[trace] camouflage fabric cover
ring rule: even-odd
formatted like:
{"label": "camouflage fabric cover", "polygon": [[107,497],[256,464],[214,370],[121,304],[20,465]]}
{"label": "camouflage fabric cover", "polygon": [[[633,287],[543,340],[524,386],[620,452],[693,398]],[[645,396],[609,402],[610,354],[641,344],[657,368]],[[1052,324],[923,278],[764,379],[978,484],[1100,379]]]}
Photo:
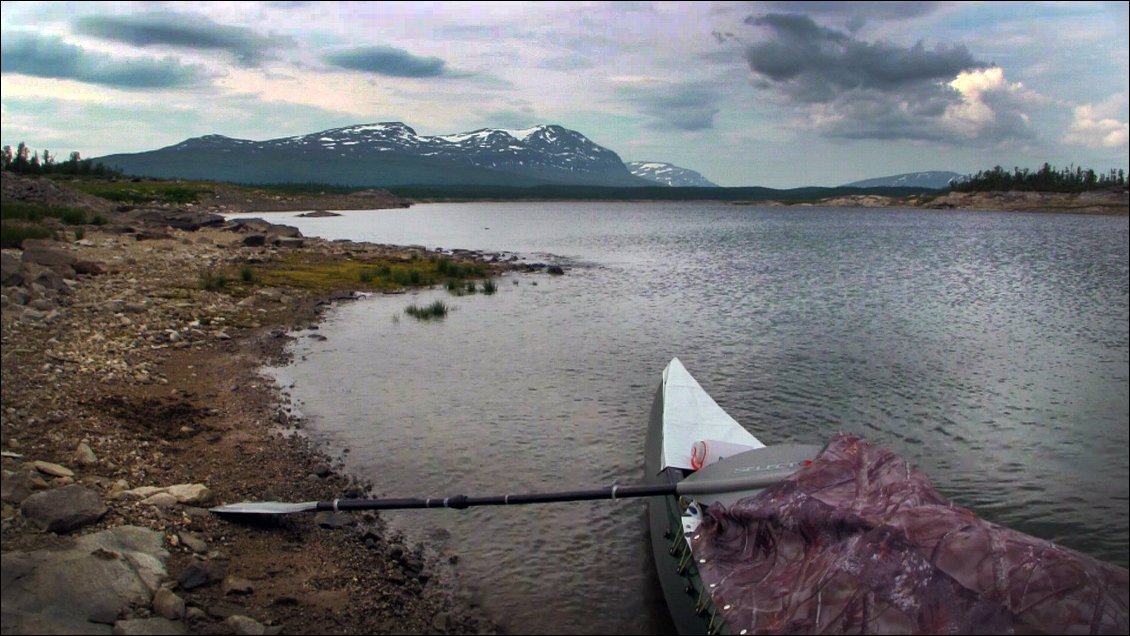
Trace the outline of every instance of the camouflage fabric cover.
{"label": "camouflage fabric cover", "polygon": [[1062,547],[983,520],[939,495],[924,475],[892,453],[851,435],[839,434],[810,465],[784,482],[729,506],[712,505],[690,542],[700,573],[720,614],[734,634],[827,633],[1008,633],[1025,634],[1128,633],[1128,571]]}

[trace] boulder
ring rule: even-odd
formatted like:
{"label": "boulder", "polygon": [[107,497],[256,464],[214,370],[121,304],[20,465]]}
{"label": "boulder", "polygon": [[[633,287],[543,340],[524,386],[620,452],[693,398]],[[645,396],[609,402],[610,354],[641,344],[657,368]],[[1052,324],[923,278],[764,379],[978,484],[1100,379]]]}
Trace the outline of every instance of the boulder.
{"label": "boulder", "polygon": [[171,635],[188,634],[187,627],[181,621],[175,621],[162,617],[152,617],[150,618],[128,619],[115,622],[111,633],[116,636]]}
{"label": "boulder", "polygon": [[163,536],[160,532],[133,526],[122,526],[70,540],[51,548],[29,552],[12,551],[0,556],[0,601],[2,608],[4,633],[67,633],[71,634],[110,633],[110,626],[134,607],[147,606],[166,573],[164,561],[168,554],[162,548]]}
{"label": "boulder", "polygon": [[23,283],[21,256],[16,252],[12,250],[3,250],[0,254],[0,285],[7,286],[17,286]]}
{"label": "boulder", "polygon": [[74,277],[74,270],[72,266],[78,258],[70,251],[61,247],[59,243],[52,241],[40,239],[27,239],[22,242],[23,254],[21,259],[23,263],[29,263],[52,269],[65,277]]}
{"label": "boulder", "polygon": [[97,493],[80,485],[72,484],[63,487],[36,493],[29,496],[21,504],[21,513],[33,524],[45,532],[65,533],[96,521],[102,517],[108,510]]}

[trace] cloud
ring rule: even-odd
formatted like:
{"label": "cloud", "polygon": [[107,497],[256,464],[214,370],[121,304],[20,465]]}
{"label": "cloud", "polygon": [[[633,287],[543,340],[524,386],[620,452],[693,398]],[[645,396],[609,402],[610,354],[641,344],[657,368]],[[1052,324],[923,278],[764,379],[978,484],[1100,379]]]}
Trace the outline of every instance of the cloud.
{"label": "cloud", "polygon": [[324,59],[330,64],[343,68],[381,75],[396,77],[419,78],[440,77],[446,74],[446,62],[440,58],[417,56],[404,50],[386,46],[365,46],[352,48],[327,55]]}
{"label": "cloud", "polygon": [[[803,126],[828,137],[889,140],[900,139],[989,144],[1031,139],[1034,134],[1024,108],[1043,99],[1019,83],[1008,83],[1002,69],[976,59],[964,46],[937,46],[929,50],[921,41],[911,46],[862,41],[853,35],[819,25],[806,15],[772,14],[746,20],[747,24],[762,28],[767,38],[746,48],[745,57],[754,76],[754,86],[773,92],[776,99],[797,110],[805,119]],[[901,9],[908,15],[913,15],[913,7]]]}
{"label": "cloud", "polygon": [[928,15],[944,7],[946,3],[942,2],[896,1],[876,2],[870,1],[860,2],[844,1],[783,1],[767,2],[764,6],[770,10],[811,15],[822,15],[845,19],[849,29],[856,30],[867,20],[897,21],[916,18]]}
{"label": "cloud", "polygon": [[1117,102],[1126,103],[1125,94],[1117,95],[1101,104],[1084,104],[1074,108],[1074,118],[1063,139],[1065,143],[1096,148],[1126,148],[1130,139],[1130,123],[1117,119]]}
{"label": "cloud", "polygon": [[202,50],[222,50],[231,53],[242,63],[249,66],[257,65],[268,51],[293,43],[290,37],[263,36],[248,28],[223,25],[199,15],[171,13],[147,13],[143,14],[114,16],[89,16],[81,18],[74,25],[78,33],[139,46],[166,46]]}
{"label": "cloud", "polygon": [[928,51],[921,42],[909,48],[860,41],[847,34],[819,26],[808,16],[784,14],[772,14],[746,20],[751,25],[768,27],[774,39],[747,47],[745,57],[752,71],[796,100],[809,103],[833,101],[842,91],[857,89],[873,89],[889,91],[923,82],[951,79],[964,70],[988,65],[974,59],[964,47],[939,47]]}
{"label": "cloud", "polygon": [[963,72],[947,85],[961,95],[961,102],[947,105],[943,120],[950,128],[969,137],[1001,139],[1031,137],[1030,118],[1021,109],[1027,104],[1045,102],[1041,96],[1027,89],[1020,83],[1010,83],[1005,79],[1003,69],[996,67]]}
{"label": "cloud", "polygon": [[649,127],[663,130],[670,129],[685,131],[696,131],[713,128],[715,117],[720,110],[717,105],[718,97],[712,85],[699,82],[678,84],[635,81],[628,85],[621,87],[620,92],[642,112],[651,119]]}
{"label": "cloud", "polygon": [[173,58],[143,59],[114,57],[108,54],[87,51],[81,47],[66,43],[61,38],[49,36],[43,37],[26,33],[10,33],[3,36],[0,60],[0,72],[56,79],[69,79],[130,90],[171,88],[197,84],[208,77],[201,66],[186,65]]}

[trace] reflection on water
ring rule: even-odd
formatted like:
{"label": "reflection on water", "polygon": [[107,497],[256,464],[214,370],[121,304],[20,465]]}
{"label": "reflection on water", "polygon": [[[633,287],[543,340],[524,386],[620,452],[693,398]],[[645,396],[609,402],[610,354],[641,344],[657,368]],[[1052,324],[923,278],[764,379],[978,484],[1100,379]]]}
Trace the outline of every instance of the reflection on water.
{"label": "reflection on water", "polygon": [[[927,472],[945,495],[999,522],[1127,566],[1128,523],[1128,251],[1126,218],[882,210],[762,209],[714,204],[538,204],[429,205],[325,219],[285,219],[308,234],[390,243],[557,254],[574,264],[566,276],[507,275],[494,296],[447,297],[441,290],[343,304],[321,325],[325,343],[300,337],[294,347],[297,362],[284,370],[316,436],[335,449],[349,448],[347,465],[389,496],[500,494],[634,483],[642,479],[642,444],[652,392],[667,361],[677,355],[723,407],[764,441],[819,441],[842,429],[888,446]],[[391,524],[459,556],[458,574],[477,589],[485,608],[510,631],[538,633],[655,633],[668,629],[650,568],[642,501],[386,513]],[[443,321],[425,324],[401,316],[404,306],[443,298],[456,309]]]}

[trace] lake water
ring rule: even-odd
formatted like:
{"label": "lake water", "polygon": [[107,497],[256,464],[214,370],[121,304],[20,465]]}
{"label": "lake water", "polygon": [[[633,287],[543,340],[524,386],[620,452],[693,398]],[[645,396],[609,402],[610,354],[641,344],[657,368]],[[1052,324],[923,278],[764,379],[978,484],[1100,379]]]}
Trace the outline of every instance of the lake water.
{"label": "lake water", "polygon": [[[469,203],[424,205],[317,219],[271,215],[309,235],[386,243],[512,251],[565,263],[567,275],[515,274],[501,278],[498,294],[451,297],[441,290],[363,300],[333,310],[319,331],[328,341],[300,337],[293,346],[296,363],[275,371],[308,418],[311,435],[385,496],[487,495],[641,482],[648,409],[663,366],[675,355],[724,408],[765,442],[825,442],[836,430],[855,433],[894,450],[926,472],[945,495],[989,519],[1127,567],[1130,530],[1128,226],[1127,217],[815,208],[761,208],[708,203]],[[381,513],[390,525],[460,558],[453,571],[507,630],[520,633],[659,633],[670,629],[649,561],[644,503],[636,500],[446,511]],[[405,306],[441,298],[455,309],[440,322],[420,323],[402,314]]]}

